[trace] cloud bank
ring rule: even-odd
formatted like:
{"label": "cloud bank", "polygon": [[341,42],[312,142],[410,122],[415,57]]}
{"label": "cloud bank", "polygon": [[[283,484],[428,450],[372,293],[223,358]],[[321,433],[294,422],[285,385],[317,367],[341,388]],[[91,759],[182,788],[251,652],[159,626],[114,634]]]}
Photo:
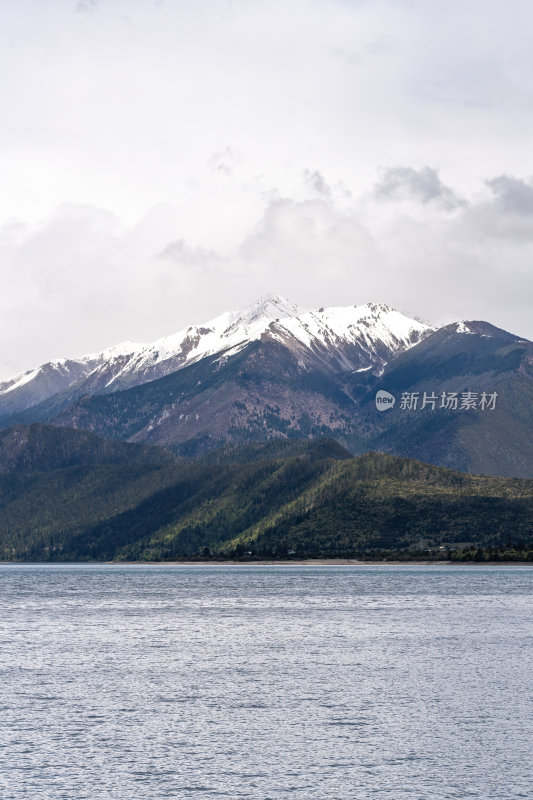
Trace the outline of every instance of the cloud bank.
{"label": "cloud bank", "polygon": [[181,215],[171,204],[156,205],[134,225],[126,225],[110,212],[88,206],[61,206],[49,220],[37,227],[7,222],[0,230],[0,270],[10,286],[9,295],[2,297],[2,341],[16,340],[3,368],[6,375],[56,356],[94,351],[124,339],[149,340],[254,300],[259,295],[274,290],[307,307],[382,301],[436,323],[465,318],[485,319],[524,336],[533,337],[531,313],[533,246],[533,183],[506,175],[488,179],[475,199],[451,203],[456,194],[447,186],[435,193],[424,181],[430,168],[422,170],[422,192],[411,167],[393,168],[386,176],[408,176],[407,192],[371,188],[357,197],[339,186],[328,194],[308,181],[313,169],[303,174],[300,198],[281,197],[273,191],[263,197],[263,206],[245,233],[219,247],[205,248],[176,235]]}
{"label": "cloud bank", "polygon": [[530,45],[533,7],[524,0],[429,3],[424,0],[295,0],[289,6],[280,0],[178,0],[20,0],[3,10],[0,55],[2,109],[8,109],[0,133],[0,276],[1,378],[57,356],[93,351],[123,339],[150,340],[275,290],[306,306],[384,301],[435,322],[477,316],[532,338],[533,134],[533,51]]}

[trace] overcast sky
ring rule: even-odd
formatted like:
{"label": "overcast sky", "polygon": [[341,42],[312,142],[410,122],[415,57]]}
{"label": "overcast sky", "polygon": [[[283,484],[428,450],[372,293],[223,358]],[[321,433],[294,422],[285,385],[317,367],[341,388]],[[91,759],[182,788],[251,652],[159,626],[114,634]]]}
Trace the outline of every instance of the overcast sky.
{"label": "overcast sky", "polygon": [[384,302],[434,323],[463,319],[484,319],[533,339],[533,4],[526,0],[272,0],[21,0],[2,4],[0,19],[0,272],[1,379],[55,357],[96,351],[122,340],[149,341],[253,301],[260,295],[274,291],[305,307]]}

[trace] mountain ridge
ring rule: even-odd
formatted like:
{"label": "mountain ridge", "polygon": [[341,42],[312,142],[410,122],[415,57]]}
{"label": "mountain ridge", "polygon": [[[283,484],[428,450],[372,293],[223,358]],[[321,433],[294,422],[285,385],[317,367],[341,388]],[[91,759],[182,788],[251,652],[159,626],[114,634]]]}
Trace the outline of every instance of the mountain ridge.
{"label": "mountain ridge", "polygon": [[[185,458],[203,457],[211,451],[278,439],[330,437],[355,454],[379,450],[465,471],[513,477],[533,477],[533,343],[482,320],[463,320],[436,329],[417,322],[382,304],[303,312],[282,298],[269,295],[241,312],[222,314],[211,327],[186,328],[186,348],[182,332],[141,350],[126,363],[125,348],[114,348],[112,364],[96,367],[88,378],[83,378],[28,408],[0,417],[0,427],[38,422],[91,431],[97,435],[144,445],[157,445]],[[421,404],[424,396],[482,396],[495,391],[498,401],[491,410]],[[376,391],[391,393],[398,401],[383,414],[377,410]],[[406,407],[403,396],[419,397],[419,406]]]}
{"label": "mountain ridge", "polygon": [[104,394],[142,384],[169,374],[207,357],[216,355],[228,359],[251,342],[266,339],[279,342],[304,355],[310,351],[320,358],[333,360],[340,371],[381,368],[392,355],[411,346],[434,329],[429,326],[412,319],[383,304],[322,308],[317,311],[303,311],[279,295],[267,295],[239,312],[226,312],[207,322],[190,326],[147,345],[125,342],[95,354],[89,354],[76,359],[57,359],[21,374],[0,384],[0,418],[16,414],[58,395],[74,400],[85,394]]}
{"label": "mountain ridge", "polygon": [[175,463],[176,459],[169,452],[157,447],[133,444],[115,439],[104,439],[89,432],[35,423],[28,426],[16,426],[0,431],[0,474],[18,473],[46,472],[73,467],[101,465],[122,465],[145,464],[156,466],[163,466]]}

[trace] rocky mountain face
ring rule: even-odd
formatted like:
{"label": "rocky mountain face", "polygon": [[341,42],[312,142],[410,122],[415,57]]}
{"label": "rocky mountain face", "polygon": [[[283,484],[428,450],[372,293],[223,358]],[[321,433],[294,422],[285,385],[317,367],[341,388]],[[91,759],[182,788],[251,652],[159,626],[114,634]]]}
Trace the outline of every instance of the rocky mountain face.
{"label": "rocky mountain face", "polygon": [[[63,369],[58,391],[37,402],[28,400],[30,388],[38,386],[38,374],[3,385],[3,427],[14,423],[49,422],[58,427],[73,428],[138,444],[158,445],[183,456],[198,457],[219,448],[272,440],[330,436],[357,455],[374,449],[471,472],[533,478],[533,344],[486,322],[463,322],[434,329],[382,305],[324,309],[303,313],[279,297],[268,297],[239,313],[223,315],[204,325],[193,327],[148,346],[121,346],[94,364],[89,356],[76,362],[81,373],[69,384]],[[389,399],[385,410],[376,403],[376,392],[384,392]],[[17,406],[16,414],[5,410]]]}
{"label": "rocky mountain face", "polygon": [[[229,360],[210,357],[157,381],[110,395],[84,397],[55,417],[53,424],[87,428],[103,436],[117,436],[133,442],[157,444],[183,455],[196,456],[227,443],[242,443],[277,438],[331,436],[357,454],[373,450],[418,458],[424,461],[481,474],[533,477],[533,344],[486,325],[481,329],[473,324],[443,328],[391,360],[380,376],[370,372],[340,372],[320,359],[303,361],[297,353],[278,342],[254,341]],[[396,399],[393,407],[382,413],[376,408],[376,392],[386,391]]]}
{"label": "rocky mountain face", "polygon": [[[302,437],[334,434],[338,437],[354,429],[356,404],[345,387],[345,373],[338,373],[320,358],[302,360],[302,352],[296,352],[275,341],[259,341],[251,343],[230,358],[209,357],[165,377],[121,392],[83,397],[53,418],[55,425],[88,429],[102,436],[115,436],[134,442],[156,443],[185,456],[196,456],[229,442],[242,443],[278,437]],[[366,386],[364,373],[360,381]]]}
{"label": "rocky mountain face", "polygon": [[[433,463],[475,473],[529,477],[533,476],[533,344],[487,323],[476,321],[450,325],[434,332],[409,352],[401,353],[386,366],[383,373],[359,404],[359,423],[364,432],[363,447],[418,458]],[[397,401],[384,412],[377,412],[375,394],[376,389],[388,392]],[[359,434],[355,442],[355,450],[362,446]]]}

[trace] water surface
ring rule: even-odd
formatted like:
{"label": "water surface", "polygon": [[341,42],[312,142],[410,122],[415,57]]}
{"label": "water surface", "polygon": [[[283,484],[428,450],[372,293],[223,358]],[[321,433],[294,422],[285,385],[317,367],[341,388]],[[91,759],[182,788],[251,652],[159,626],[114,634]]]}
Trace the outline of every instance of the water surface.
{"label": "water surface", "polygon": [[24,798],[48,800],[162,800],[166,798],[292,800],[408,800],[457,799],[508,800],[530,797],[532,723],[531,680],[533,567],[459,566],[223,566],[5,565],[0,566],[0,796],[5,800]]}

